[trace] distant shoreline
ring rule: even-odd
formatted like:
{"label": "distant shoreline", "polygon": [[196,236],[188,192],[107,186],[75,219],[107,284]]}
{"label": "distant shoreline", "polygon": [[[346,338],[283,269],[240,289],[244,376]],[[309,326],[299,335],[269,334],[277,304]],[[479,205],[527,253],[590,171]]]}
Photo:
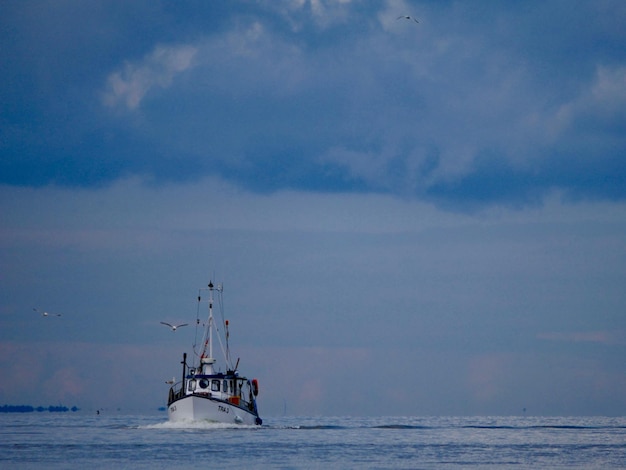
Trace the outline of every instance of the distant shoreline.
{"label": "distant shoreline", "polygon": [[19,413],[42,412],[69,412],[67,411],[75,412],[79,410],[79,408],[75,406],[68,408],[67,406],[59,405],[56,406],[52,405],[46,407],[40,406],[35,407],[31,405],[4,405],[0,407],[0,413]]}

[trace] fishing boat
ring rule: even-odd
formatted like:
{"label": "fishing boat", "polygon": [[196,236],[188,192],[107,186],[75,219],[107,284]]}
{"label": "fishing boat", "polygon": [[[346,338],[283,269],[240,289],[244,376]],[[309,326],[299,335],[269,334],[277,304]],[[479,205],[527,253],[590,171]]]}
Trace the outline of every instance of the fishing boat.
{"label": "fishing boat", "polygon": [[[194,356],[192,365],[187,364],[187,353],[183,353],[182,370],[182,380],[172,385],[168,397],[168,419],[173,422],[190,421],[205,421],[228,424],[261,425],[263,420],[259,417],[256,400],[259,390],[258,381],[239,375],[238,371],[239,359],[232,365],[229,344],[229,321],[224,319],[222,298],[223,288],[221,284],[214,286],[211,281],[206,288],[200,289],[198,297],[198,313],[196,321],[196,342],[194,342]],[[213,354],[215,339],[222,351],[224,372],[223,372]],[[222,321],[216,322],[213,315],[214,295],[217,299]],[[208,319],[203,323],[200,318],[201,304],[208,303]],[[202,341],[197,343],[200,331],[202,331]],[[208,299],[203,300],[204,293],[208,293]]]}

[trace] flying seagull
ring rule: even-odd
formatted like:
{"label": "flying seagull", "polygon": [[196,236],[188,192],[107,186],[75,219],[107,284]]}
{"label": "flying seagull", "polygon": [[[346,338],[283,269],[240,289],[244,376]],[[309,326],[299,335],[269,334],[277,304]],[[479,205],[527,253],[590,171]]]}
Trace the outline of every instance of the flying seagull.
{"label": "flying seagull", "polygon": [[417,23],[419,23],[420,22],[416,19],[412,17],[407,15],[403,15],[398,17],[397,20],[402,19],[412,20],[416,22]]}
{"label": "flying seagull", "polygon": [[43,317],[55,316],[59,317],[62,315],[59,313],[50,313],[43,311],[45,312],[40,312],[38,309],[34,308],[33,307],[33,311],[40,313]]}
{"label": "flying seagull", "polygon": [[171,331],[176,331],[176,329],[180,327],[187,326],[188,324],[171,325],[171,324],[164,322],[159,322],[162,324],[167,326],[173,330]]}

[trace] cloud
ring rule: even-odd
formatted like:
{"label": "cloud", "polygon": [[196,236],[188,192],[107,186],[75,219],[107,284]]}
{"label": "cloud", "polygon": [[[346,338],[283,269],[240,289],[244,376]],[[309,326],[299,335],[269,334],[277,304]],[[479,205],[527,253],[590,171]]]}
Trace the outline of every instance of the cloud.
{"label": "cloud", "polygon": [[113,72],[107,79],[107,89],[103,97],[103,102],[108,106],[125,105],[128,109],[133,110],[138,107],[145,96],[156,87],[164,89],[170,86],[176,76],[192,68],[194,56],[197,52],[197,48],[187,45],[178,46],[156,46],[154,50],[141,60],[135,63],[127,62],[121,71]]}
{"label": "cloud", "polygon": [[[34,379],[89,398],[107,397],[110,403],[128,403],[127,384],[145,385],[153,403],[160,405],[167,390],[149,384],[177,376],[184,335],[171,335],[157,322],[168,318],[195,319],[197,288],[214,272],[233,293],[226,298],[238,340],[253,352],[242,357],[262,382],[267,408],[282,411],[285,391],[290,412],[323,413],[424,413],[513,412],[526,406],[546,412],[620,412],[624,409],[623,364],[626,192],[623,1],[581,1],[573,9],[560,2],[335,2],[329,1],[105,2],[96,7],[73,1],[42,4],[26,0],[4,8],[0,17],[1,62],[0,117],[0,257],[4,290],[0,307],[0,332],[7,358],[0,366],[18,387],[0,386],[3,397],[18,397]],[[39,304],[63,313],[62,322],[39,322],[20,314]],[[579,370],[605,384],[596,395]],[[419,17],[420,24],[395,20],[401,13]],[[373,385],[372,370],[389,375]],[[73,356],[88,357],[92,365],[77,364]]]}
{"label": "cloud", "polygon": [[[21,401],[30,382],[50,383],[49,390],[76,398],[76,406],[155,407],[162,405],[167,391],[164,381],[180,374],[180,357],[193,341],[193,329],[183,328],[174,335],[158,323],[169,318],[194,323],[197,289],[215,274],[225,284],[225,309],[231,323],[231,345],[244,370],[261,381],[263,414],[281,414],[286,400],[288,414],[447,414],[519,412],[523,406],[549,414],[558,412],[616,412],[624,409],[622,344],[538,339],[537,332],[560,332],[565,323],[582,338],[612,341],[596,332],[622,331],[626,205],[607,202],[564,204],[557,193],[543,205],[513,210],[501,206],[473,214],[441,211],[423,202],[386,195],[284,191],[261,195],[244,191],[217,178],[204,178],[193,184],[148,185],[134,177],[96,190],[51,186],[37,189],[0,186],[0,211],[5,216],[0,234],[0,259],[7,268],[3,273],[4,297],[0,305],[1,367],[6,379],[0,389],[4,402]],[[593,403],[586,398],[591,383],[570,377],[591,351],[594,357],[584,374],[599,372],[606,384]],[[550,381],[549,395],[563,396],[563,383],[581,385],[582,390],[559,405],[538,385],[553,377],[553,368],[559,370],[559,379]],[[44,322],[31,311],[37,304],[64,313],[59,322]],[[130,382],[146,392],[131,404],[125,392]],[[564,370],[553,356],[563,356]],[[373,369],[381,380],[371,381]]]}
{"label": "cloud", "polygon": [[[156,410],[165,401],[167,390],[165,383],[169,371],[162,367],[170,361],[175,366],[179,361],[175,351],[163,344],[157,347],[143,345],[90,343],[82,341],[47,342],[26,342],[0,341],[0,350],[12,349],[11,368],[1,362],[4,380],[10,386],[0,387],[0,399],[8,403],[23,403],[44,406],[61,402],[66,405],[89,409],[101,407],[121,407],[125,410],[148,409]],[[139,399],[133,399],[126,392],[130,383],[141,384],[141,388],[147,391]],[[35,370],[35,376],[24,371]]]}
{"label": "cloud", "polygon": [[[594,145],[602,145],[607,136],[605,131],[616,130],[623,127],[626,119],[626,70],[624,66],[615,67],[599,65],[592,83],[578,96],[573,100],[562,105],[558,110],[554,118],[554,124],[549,127],[553,134],[561,135],[565,133],[575,139],[578,133],[592,136]],[[623,141],[617,134],[617,142]],[[609,141],[609,145],[617,143]]]}
{"label": "cloud", "polygon": [[258,3],[262,4],[265,10],[279,16],[288,25],[290,30],[294,32],[301,32],[304,30],[310,30],[314,27],[323,30],[339,25],[343,25],[351,20],[355,0],[279,0],[275,1],[269,0],[264,0]]}
{"label": "cloud", "polygon": [[54,403],[57,399],[64,403],[72,403],[77,399],[83,399],[83,394],[85,387],[85,380],[75,367],[65,367],[55,371],[51,378],[44,382],[42,386],[45,391],[41,398],[45,397],[50,403]]}
{"label": "cloud", "polygon": [[[624,128],[624,61],[618,50],[624,38],[611,13],[621,9],[618,3],[584,3],[565,12],[557,4],[507,5],[422,4],[417,12],[414,5],[398,1],[364,5],[360,2],[286,1],[204,6],[191,12],[187,8],[119,7],[118,17],[150,18],[150,23],[167,25],[146,35],[148,24],[115,23],[104,11],[89,16],[90,32],[102,23],[104,30],[116,34],[116,47],[108,45],[105,62],[92,59],[104,43],[100,35],[88,34],[89,41],[71,41],[74,53],[44,68],[51,79],[34,82],[39,86],[54,83],[51,93],[29,93],[28,81],[11,80],[16,96],[6,95],[12,106],[5,107],[0,175],[8,184],[39,185],[52,182],[74,186],[109,184],[120,178],[139,176],[157,184],[196,181],[206,175],[217,176],[244,189],[262,193],[286,190],[323,192],[380,193],[425,201],[456,210],[506,204],[516,207],[540,203],[557,189],[573,199],[592,198],[625,199]],[[57,101],[41,100],[25,114],[17,104],[35,96],[58,97]],[[404,13],[421,17],[419,26],[394,20]],[[33,32],[30,40],[43,51],[42,38]],[[22,74],[32,72],[32,63],[20,62]],[[48,47],[66,50],[47,35]],[[72,15],[74,23],[86,12],[80,9]]]}
{"label": "cloud", "polygon": [[595,343],[612,346],[626,345],[626,331],[614,330],[612,331],[592,331],[570,332],[545,332],[537,334],[537,338],[541,340],[569,343]]}
{"label": "cloud", "polygon": [[475,400],[483,403],[496,401],[500,398],[503,372],[510,367],[510,358],[502,357],[502,355],[480,355],[472,358],[468,361],[467,370],[467,377],[468,387]]}

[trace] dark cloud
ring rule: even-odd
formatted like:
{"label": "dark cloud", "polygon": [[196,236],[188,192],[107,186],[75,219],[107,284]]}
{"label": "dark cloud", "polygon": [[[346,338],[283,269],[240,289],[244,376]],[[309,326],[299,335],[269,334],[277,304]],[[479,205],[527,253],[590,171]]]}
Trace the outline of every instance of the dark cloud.
{"label": "dark cloud", "polygon": [[396,22],[395,3],[296,4],[290,2],[161,4],[156,2],[55,3],[9,2],[2,5],[3,80],[0,181],[7,184],[37,186],[52,183],[71,186],[107,185],[122,177],[137,175],[156,181],[193,181],[211,173],[253,191],[268,192],[284,189],[383,193],[430,200],[445,205],[534,202],[555,189],[580,197],[623,199],[626,195],[624,156],[626,149],[624,35],[620,19],[621,2],[584,2],[573,8],[567,1],[510,4],[437,2],[419,5],[419,25]]}

